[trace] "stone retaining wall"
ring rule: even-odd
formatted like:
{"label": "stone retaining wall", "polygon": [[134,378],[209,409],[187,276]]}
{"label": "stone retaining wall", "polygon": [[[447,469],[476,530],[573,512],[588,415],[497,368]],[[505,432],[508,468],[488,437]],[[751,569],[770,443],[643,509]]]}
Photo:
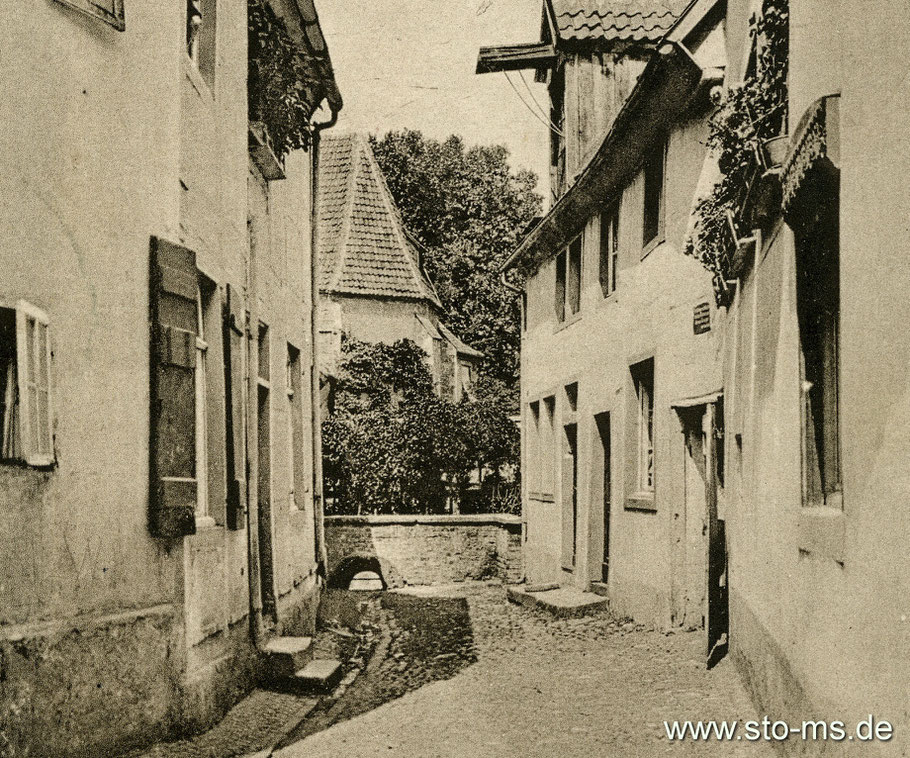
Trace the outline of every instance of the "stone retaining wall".
{"label": "stone retaining wall", "polygon": [[388,587],[441,584],[470,580],[499,578],[512,584],[522,579],[521,536],[521,521],[519,516],[491,514],[487,515],[460,515],[332,516],[325,519],[329,586],[345,587],[353,575],[362,570],[378,570]]}

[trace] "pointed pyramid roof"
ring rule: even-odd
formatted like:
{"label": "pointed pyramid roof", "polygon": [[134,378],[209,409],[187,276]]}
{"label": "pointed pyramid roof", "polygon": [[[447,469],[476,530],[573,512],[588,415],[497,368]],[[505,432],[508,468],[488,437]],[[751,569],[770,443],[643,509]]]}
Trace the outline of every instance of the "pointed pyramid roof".
{"label": "pointed pyramid roof", "polygon": [[358,134],[333,134],[323,136],[320,143],[319,189],[318,193],[319,289],[331,293],[428,301],[441,308],[436,292],[420,267],[418,251],[409,239],[401,217],[366,137]]}

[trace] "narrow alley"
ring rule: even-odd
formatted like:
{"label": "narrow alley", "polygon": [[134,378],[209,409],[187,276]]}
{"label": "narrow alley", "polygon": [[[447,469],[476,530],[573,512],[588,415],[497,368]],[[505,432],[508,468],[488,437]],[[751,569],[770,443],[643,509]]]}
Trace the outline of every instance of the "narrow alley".
{"label": "narrow alley", "polygon": [[[452,656],[451,643],[462,646],[456,653],[464,660],[463,637],[453,626],[469,619],[475,658],[449,679],[431,682],[356,716],[357,703],[366,697],[355,682],[336,705],[337,717],[354,716],[274,752],[280,758],[389,755],[424,756],[587,756],[732,755],[769,756],[775,754],[767,743],[739,741],[674,744],[667,741],[663,721],[756,718],[729,659],[707,672],[702,655],[703,635],[696,633],[665,634],[615,620],[606,614],[561,620],[508,602],[501,584],[469,584],[410,590],[426,601],[422,634],[426,640],[441,639],[436,657]],[[438,612],[440,600],[466,602],[468,616]],[[395,678],[383,676],[385,687]]]}

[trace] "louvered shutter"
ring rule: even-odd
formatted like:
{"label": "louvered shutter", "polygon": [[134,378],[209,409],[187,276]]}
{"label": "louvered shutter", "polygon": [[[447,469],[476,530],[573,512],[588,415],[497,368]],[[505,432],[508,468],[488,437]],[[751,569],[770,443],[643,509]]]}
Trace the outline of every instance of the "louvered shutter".
{"label": "louvered shutter", "polygon": [[197,324],[197,277],[195,252],[160,238],[152,238],[150,276],[151,335],[150,502],[150,530],[157,537],[177,537],[194,533],[197,492],[195,442],[195,371]]}
{"label": "louvered shutter", "polygon": [[237,531],[246,525],[246,491],[244,454],[243,359],[245,324],[245,312],[242,294],[238,288],[229,284],[227,288],[227,299],[224,312],[225,385],[226,391],[227,447],[227,527]]}

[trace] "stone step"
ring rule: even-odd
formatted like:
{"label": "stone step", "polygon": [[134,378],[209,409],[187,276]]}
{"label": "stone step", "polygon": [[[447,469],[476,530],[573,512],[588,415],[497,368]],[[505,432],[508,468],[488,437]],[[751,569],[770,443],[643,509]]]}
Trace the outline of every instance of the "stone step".
{"label": "stone step", "polygon": [[557,589],[533,590],[526,587],[514,585],[506,588],[509,601],[529,607],[537,607],[545,610],[557,617],[570,618],[608,610],[610,601],[605,597],[589,592],[583,592],[577,589],[569,587],[562,587]]}
{"label": "stone step", "polygon": [[294,674],[293,679],[298,691],[307,692],[329,693],[336,687],[343,677],[343,670],[341,662],[333,659],[315,659]]}
{"label": "stone step", "polygon": [[271,680],[278,680],[293,677],[297,671],[305,668],[313,658],[313,639],[309,637],[301,637],[283,636],[274,638],[264,645],[263,650],[265,661],[266,677]]}

